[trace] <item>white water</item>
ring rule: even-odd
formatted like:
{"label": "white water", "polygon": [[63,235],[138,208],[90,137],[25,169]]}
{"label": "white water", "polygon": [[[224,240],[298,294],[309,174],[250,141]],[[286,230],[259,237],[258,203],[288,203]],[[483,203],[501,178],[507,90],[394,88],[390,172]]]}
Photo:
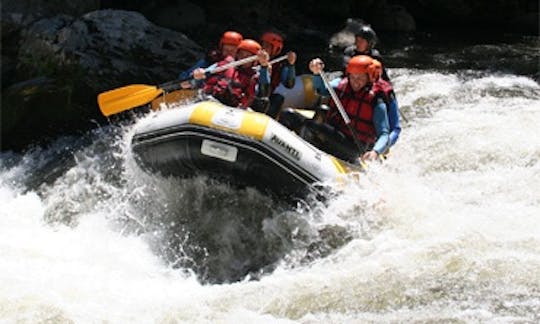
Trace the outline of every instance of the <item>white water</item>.
{"label": "white water", "polygon": [[[392,70],[401,105],[409,121],[389,160],[383,166],[373,165],[361,186],[353,186],[327,206],[301,212],[313,230],[330,224],[346,228],[352,239],[325,257],[302,263],[302,247],[293,248],[274,271],[257,281],[244,281],[231,284],[201,285],[195,276],[169,266],[153,252],[147,236],[122,231],[115,220],[133,213],[128,200],[138,194],[131,184],[107,182],[103,161],[91,155],[78,155],[76,164],[55,181],[25,192],[15,180],[33,172],[33,164],[22,161],[14,167],[3,167],[0,176],[0,322],[102,323],[179,323],[183,322],[288,323],[440,322],[449,321],[504,323],[531,323],[540,321],[540,138],[537,133],[540,122],[540,86],[530,79],[509,75],[488,75],[467,71],[459,74],[404,70]],[[123,148],[125,139],[118,139],[113,146]],[[41,159],[49,152],[40,152]]]}

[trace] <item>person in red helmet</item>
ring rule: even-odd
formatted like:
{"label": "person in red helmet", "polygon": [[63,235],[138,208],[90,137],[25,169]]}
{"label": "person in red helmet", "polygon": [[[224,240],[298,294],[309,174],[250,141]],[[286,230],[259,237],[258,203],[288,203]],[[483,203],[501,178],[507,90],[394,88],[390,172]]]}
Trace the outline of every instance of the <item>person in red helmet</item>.
{"label": "person in red helmet", "polygon": [[[271,69],[272,73],[271,82],[271,88],[272,92],[280,83],[291,89],[294,85],[295,77],[295,63],[297,57],[295,51],[289,51],[287,54],[287,62],[283,61],[272,64]],[[274,32],[264,32],[261,37],[261,45],[269,54],[271,59],[275,58],[282,52],[284,44],[282,36]]]}
{"label": "person in red helmet", "polygon": [[[239,33],[235,31],[225,31],[222,35],[218,44],[218,48],[210,51],[206,56],[198,61],[190,68],[180,73],[178,79],[183,80],[187,79],[191,77],[194,70],[198,68],[206,68],[229,57],[235,57],[237,51],[237,47],[243,39],[243,36]],[[188,88],[188,83],[183,84]]]}
{"label": "person in red helmet", "polygon": [[[382,93],[376,92],[370,79],[370,67],[373,63],[373,59],[366,55],[360,55],[350,58],[346,68],[346,77],[341,80],[335,88],[341,104],[351,121],[350,126],[354,129],[352,133],[339,112],[335,102],[331,99],[326,119],[328,127],[321,143],[326,150],[343,159],[352,162],[357,162],[359,157],[362,160],[373,160],[386,151],[389,139],[389,126],[386,103]],[[329,91],[324,87],[320,74],[324,66],[323,60],[315,59],[310,62],[309,69],[315,74],[314,79],[315,86],[320,93],[328,95]],[[361,147],[356,147],[359,142]]]}
{"label": "person in red helmet", "polygon": [[[348,63],[346,70],[346,77],[331,83],[350,121],[347,126],[336,102],[330,100],[329,104],[330,108],[322,120],[314,119],[302,119],[291,110],[284,110],[285,117],[283,124],[299,131],[301,136],[322,150],[346,161],[359,164],[361,160],[373,160],[377,158],[387,150],[389,138],[389,126],[386,103],[383,93],[374,88],[369,75],[373,59],[365,55],[354,56]],[[324,66],[322,59],[316,58],[309,63],[309,68],[314,74],[313,85],[319,94],[328,96],[330,92],[326,88],[320,74]]]}
{"label": "person in red helmet", "polygon": [[[287,60],[275,63],[270,67],[271,71],[271,81],[269,102],[270,102],[268,109],[265,112],[272,117],[276,118],[280,111],[284,100],[283,96],[273,92],[281,84],[290,89],[294,87],[296,75],[295,64],[297,57],[295,51],[289,51],[287,54]],[[282,52],[284,45],[283,37],[278,33],[267,31],[261,35],[261,45],[270,55],[271,59],[275,58]]]}
{"label": "person in red helmet", "polygon": [[[364,25],[355,31],[355,44],[346,48],[345,49],[343,55],[343,65],[345,69],[350,59],[355,56],[360,55],[366,55],[372,58],[377,60],[382,63],[383,62],[382,57],[379,51],[375,47],[376,43],[377,45],[378,38],[373,28],[369,25]],[[382,73],[381,77],[386,81],[390,81],[389,77],[386,70],[383,64],[382,69]]]}
{"label": "person in red helmet", "polygon": [[[244,108],[251,107],[257,103],[257,98],[265,98],[269,90],[270,82],[269,67],[269,55],[261,46],[258,42],[250,39],[244,39],[238,45],[235,59],[240,60],[253,55],[257,55],[257,60],[212,75],[206,79],[206,74],[204,69],[200,68],[196,69],[193,73],[195,80],[204,80],[202,87],[204,93],[213,97],[228,106]],[[221,66],[232,61],[231,57],[227,58],[216,65]],[[257,64],[261,65],[261,69],[252,69]]]}

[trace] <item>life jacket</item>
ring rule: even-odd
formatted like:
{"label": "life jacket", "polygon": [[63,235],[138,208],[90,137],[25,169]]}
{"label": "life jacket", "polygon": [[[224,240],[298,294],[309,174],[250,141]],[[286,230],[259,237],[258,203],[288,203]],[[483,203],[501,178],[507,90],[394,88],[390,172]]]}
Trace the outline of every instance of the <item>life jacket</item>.
{"label": "life jacket", "polygon": [[[204,93],[209,94],[228,106],[245,108],[250,106],[255,96],[255,91],[258,75],[253,69],[238,67],[228,69],[220,73],[214,75],[208,78],[203,88]],[[226,59],[217,64],[220,66],[229,63]]]}
{"label": "life jacket", "polygon": [[279,85],[281,81],[281,75],[283,68],[283,62],[276,62],[278,63],[274,63],[271,67],[271,74],[270,87],[272,93]]}
{"label": "life jacket", "polygon": [[[368,144],[373,144],[376,140],[376,131],[372,120],[373,116],[373,105],[375,97],[375,93],[371,89],[369,85],[358,91],[354,92],[348,83],[348,79],[344,78],[339,84],[336,92],[345,110],[351,121],[351,125],[355,130],[357,134],[357,138],[361,141]],[[334,101],[330,101],[330,109],[326,118],[330,123],[338,127],[340,131],[352,138],[353,136],[347,125],[345,123]]]}
{"label": "life jacket", "polygon": [[389,105],[394,95],[394,92],[393,87],[391,83],[381,78],[372,84],[372,91],[374,92],[376,97],[378,97],[382,98],[384,102],[388,105]]}

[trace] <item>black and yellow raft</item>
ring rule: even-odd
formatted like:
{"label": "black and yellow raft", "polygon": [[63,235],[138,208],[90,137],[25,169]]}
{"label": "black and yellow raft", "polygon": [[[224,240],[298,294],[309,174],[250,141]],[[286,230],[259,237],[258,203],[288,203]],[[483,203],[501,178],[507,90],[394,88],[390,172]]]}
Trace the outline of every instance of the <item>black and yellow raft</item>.
{"label": "black and yellow raft", "polygon": [[273,195],[293,197],[306,194],[311,186],[318,183],[338,181],[348,172],[357,171],[355,167],[316,148],[276,121],[265,114],[229,107],[214,101],[203,101],[180,108],[164,110],[136,124],[131,147],[137,162],[143,169],[166,176],[187,178],[202,174],[238,186],[251,186]]}

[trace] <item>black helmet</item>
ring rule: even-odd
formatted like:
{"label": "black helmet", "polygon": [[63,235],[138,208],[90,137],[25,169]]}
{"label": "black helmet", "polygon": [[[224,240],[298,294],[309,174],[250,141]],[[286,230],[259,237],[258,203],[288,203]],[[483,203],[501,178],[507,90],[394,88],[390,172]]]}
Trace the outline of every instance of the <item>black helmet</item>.
{"label": "black helmet", "polygon": [[355,37],[360,37],[366,40],[368,43],[370,49],[374,47],[375,46],[377,41],[377,37],[375,32],[369,25],[365,25],[355,32]]}

